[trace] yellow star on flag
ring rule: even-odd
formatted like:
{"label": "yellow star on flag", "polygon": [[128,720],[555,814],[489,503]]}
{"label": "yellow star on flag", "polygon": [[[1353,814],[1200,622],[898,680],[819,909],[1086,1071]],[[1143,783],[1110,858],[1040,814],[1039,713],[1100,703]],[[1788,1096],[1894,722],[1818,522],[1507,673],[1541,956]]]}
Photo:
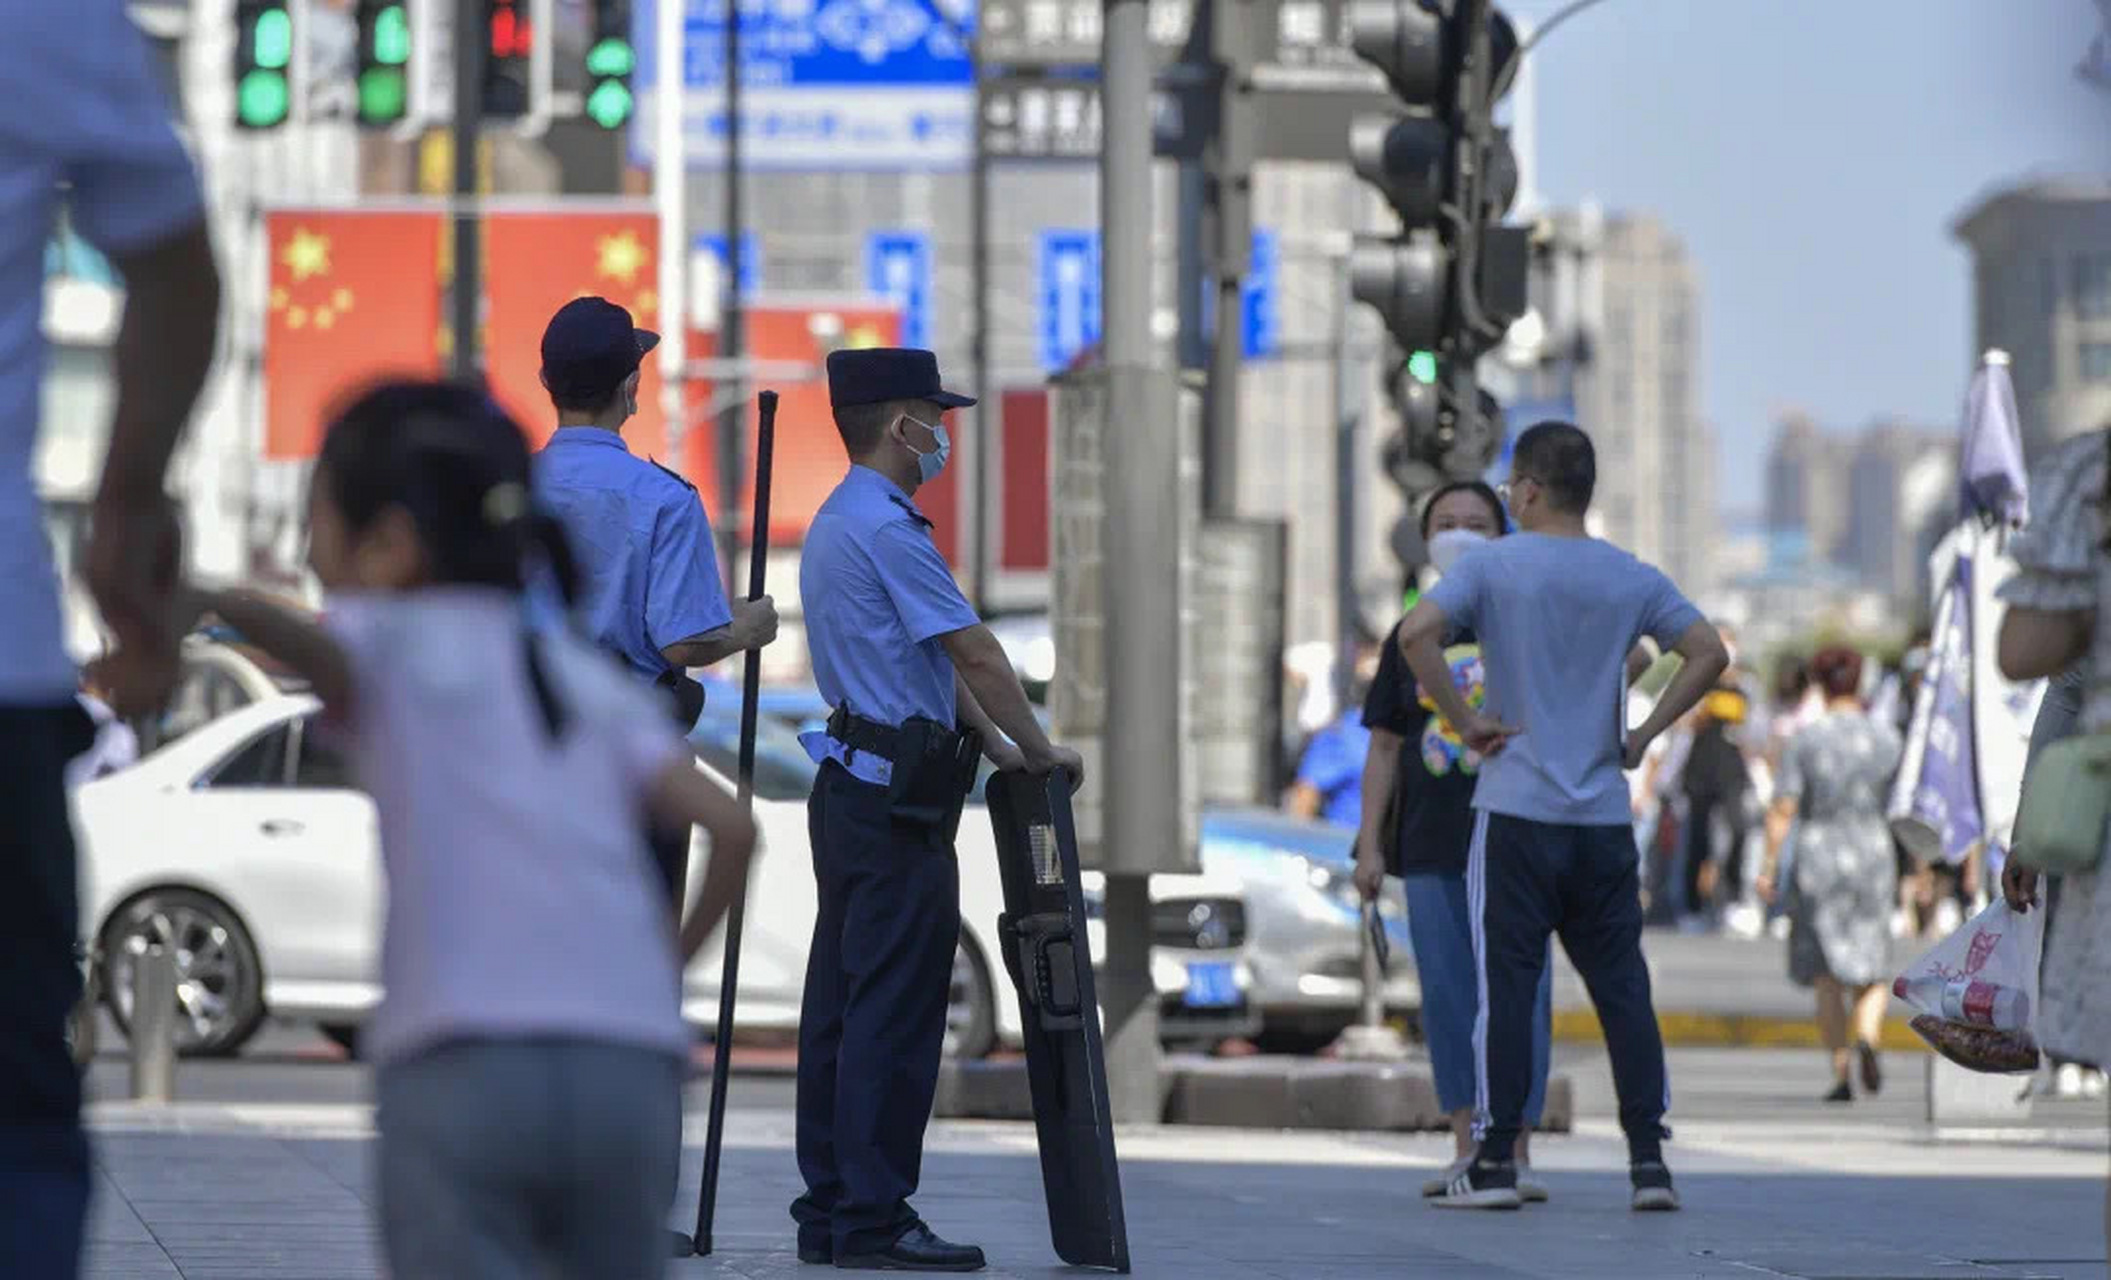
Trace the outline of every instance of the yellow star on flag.
{"label": "yellow star on flag", "polygon": [[291,238],[281,253],[281,261],[291,273],[295,284],[314,276],[328,273],[330,269],[330,241],[304,228],[296,228]]}
{"label": "yellow star on flag", "polygon": [[602,277],[619,280],[627,286],[635,283],[649,256],[646,247],[633,231],[627,229],[615,235],[599,237],[597,245],[597,274]]}

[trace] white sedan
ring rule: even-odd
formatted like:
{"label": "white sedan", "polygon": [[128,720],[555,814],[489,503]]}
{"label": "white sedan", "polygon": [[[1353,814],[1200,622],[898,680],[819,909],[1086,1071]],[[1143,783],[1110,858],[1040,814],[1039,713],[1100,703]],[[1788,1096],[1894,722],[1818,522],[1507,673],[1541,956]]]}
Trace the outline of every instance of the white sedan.
{"label": "white sedan", "polygon": [[[379,1001],[378,945],[384,909],[373,804],[352,785],[344,762],[309,726],[320,704],[304,694],[259,700],[192,731],[128,770],[85,784],[74,795],[82,853],[83,936],[97,940],[103,958],[105,996],[121,1026],[129,1022],[133,958],[154,938],[174,947],[178,963],[178,1048],[189,1054],[232,1054],[270,1016],[315,1021],[345,1044]],[[804,804],[814,770],[787,731],[774,727],[757,752],[756,815],[763,837],[751,880],[740,976],[737,1023],[744,1029],[795,1028],[815,905]],[[1168,1034],[1200,1040],[1250,1031],[1242,903],[1235,881],[1203,877],[1155,876],[1153,974]],[[997,920],[1002,902],[993,832],[981,810],[969,810],[959,832],[963,929],[948,1031],[952,1051],[975,1057],[1021,1039],[1017,997],[1008,981],[998,981]],[[716,1022],[720,949],[715,942],[689,967],[683,1012],[696,1025]],[[707,720],[693,736],[704,768],[724,783],[730,747],[723,722]]]}

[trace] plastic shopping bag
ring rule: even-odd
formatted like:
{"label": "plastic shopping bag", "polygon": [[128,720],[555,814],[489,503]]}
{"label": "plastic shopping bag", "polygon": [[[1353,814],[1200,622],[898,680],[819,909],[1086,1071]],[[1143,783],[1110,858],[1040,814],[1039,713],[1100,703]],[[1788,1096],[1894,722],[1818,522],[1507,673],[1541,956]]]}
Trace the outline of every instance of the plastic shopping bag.
{"label": "plastic shopping bag", "polygon": [[1918,1011],[1909,1024],[1939,1053],[1961,1067],[1984,1073],[2019,1074],[2037,1070],[2040,1059],[2034,1032],[2043,931],[2043,910],[2018,914],[1999,898],[1908,968],[1894,983],[1893,993]]}

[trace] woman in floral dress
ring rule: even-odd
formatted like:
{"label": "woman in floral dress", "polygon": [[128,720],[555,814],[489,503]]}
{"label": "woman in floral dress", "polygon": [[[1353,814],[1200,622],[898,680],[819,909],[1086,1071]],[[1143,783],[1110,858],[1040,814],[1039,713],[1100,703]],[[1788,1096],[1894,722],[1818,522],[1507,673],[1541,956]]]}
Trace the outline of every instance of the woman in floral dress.
{"label": "woman in floral dress", "polygon": [[1827,1102],[1850,1102],[1849,1004],[1864,1090],[1874,1095],[1883,1084],[1877,1050],[1890,979],[1890,923],[1897,890],[1897,869],[1885,815],[1886,794],[1903,748],[1896,730],[1868,712],[1860,700],[1863,660],[1857,652],[1838,648],[1821,651],[1811,660],[1811,673],[1825,700],[1824,712],[1796,733],[1784,752],[1781,777],[1768,817],[1768,844],[1758,889],[1771,901],[1788,832],[1795,827],[1795,860],[1786,896],[1791,924],[1789,953],[1790,979],[1816,991],[1818,1026],[1836,1078]]}

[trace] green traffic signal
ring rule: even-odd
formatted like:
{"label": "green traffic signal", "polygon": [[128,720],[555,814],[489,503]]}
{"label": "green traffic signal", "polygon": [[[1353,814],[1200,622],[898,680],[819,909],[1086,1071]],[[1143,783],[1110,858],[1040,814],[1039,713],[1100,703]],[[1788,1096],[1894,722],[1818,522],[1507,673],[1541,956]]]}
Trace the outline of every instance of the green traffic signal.
{"label": "green traffic signal", "polygon": [[280,124],[286,119],[290,104],[290,95],[286,76],[283,71],[261,68],[247,72],[238,83],[237,110],[239,123],[250,128],[267,128]]}
{"label": "green traffic signal", "polygon": [[604,80],[592,91],[585,103],[586,114],[603,128],[611,130],[622,127],[630,118],[634,107],[633,94],[621,80]]}
{"label": "green traffic signal", "polygon": [[1407,373],[1417,381],[1424,384],[1435,384],[1438,374],[1438,362],[1434,352],[1426,350],[1418,350],[1411,354],[1407,364]]}
{"label": "green traffic signal", "polygon": [[395,4],[381,10],[375,21],[372,41],[373,59],[376,63],[392,66],[400,66],[407,62],[410,49],[410,34],[405,5]]}
{"label": "green traffic signal", "polygon": [[595,77],[623,77],[631,75],[635,69],[636,57],[630,41],[619,37],[606,37],[597,42],[586,55],[586,67],[589,74]]}
{"label": "green traffic signal", "polygon": [[283,70],[289,66],[292,47],[292,26],[290,14],[286,8],[274,8],[259,14],[253,30],[252,61],[254,66],[269,70]]}
{"label": "green traffic signal", "polygon": [[407,106],[407,79],[402,67],[370,67],[362,72],[358,81],[359,118],[370,123],[390,123],[403,119]]}

